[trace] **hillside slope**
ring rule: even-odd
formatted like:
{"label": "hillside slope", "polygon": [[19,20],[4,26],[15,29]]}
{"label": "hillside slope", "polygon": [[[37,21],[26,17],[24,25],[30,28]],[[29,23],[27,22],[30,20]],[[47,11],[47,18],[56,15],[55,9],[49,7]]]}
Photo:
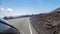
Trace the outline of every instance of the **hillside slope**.
{"label": "hillside slope", "polygon": [[45,13],[34,16],[30,19],[30,21],[31,23],[38,33],[39,34],[60,34],[60,8],[57,9],[49,13]]}

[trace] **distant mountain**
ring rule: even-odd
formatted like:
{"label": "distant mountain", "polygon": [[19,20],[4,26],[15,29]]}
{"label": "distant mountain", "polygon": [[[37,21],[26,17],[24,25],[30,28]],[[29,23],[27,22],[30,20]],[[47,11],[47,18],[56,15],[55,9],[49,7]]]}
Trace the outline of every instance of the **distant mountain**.
{"label": "distant mountain", "polygon": [[6,16],[2,19],[13,19],[20,18],[31,17],[35,15],[23,15],[21,16],[8,16],[10,17]]}
{"label": "distant mountain", "polygon": [[60,7],[52,11],[50,12],[52,13],[58,13],[56,12],[60,13]]}

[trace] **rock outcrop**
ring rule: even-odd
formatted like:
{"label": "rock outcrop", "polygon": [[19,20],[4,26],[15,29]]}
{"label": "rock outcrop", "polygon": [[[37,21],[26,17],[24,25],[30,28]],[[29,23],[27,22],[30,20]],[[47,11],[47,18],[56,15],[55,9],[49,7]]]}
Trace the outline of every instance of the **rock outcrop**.
{"label": "rock outcrop", "polygon": [[49,13],[45,13],[39,14],[35,16],[34,15],[31,19],[30,17],[30,21],[33,26],[38,33],[39,34],[60,34],[60,8],[57,9]]}

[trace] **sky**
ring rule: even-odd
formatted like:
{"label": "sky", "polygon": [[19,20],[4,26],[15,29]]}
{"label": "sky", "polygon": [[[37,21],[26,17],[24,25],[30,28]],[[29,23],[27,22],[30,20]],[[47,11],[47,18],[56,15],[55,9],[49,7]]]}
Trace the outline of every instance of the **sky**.
{"label": "sky", "polygon": [[49,12],[59,7],[60,7],[60,0],[0,0],[0,17],[9,16],[13,16],[26,15],[38,14],[43,13]]}

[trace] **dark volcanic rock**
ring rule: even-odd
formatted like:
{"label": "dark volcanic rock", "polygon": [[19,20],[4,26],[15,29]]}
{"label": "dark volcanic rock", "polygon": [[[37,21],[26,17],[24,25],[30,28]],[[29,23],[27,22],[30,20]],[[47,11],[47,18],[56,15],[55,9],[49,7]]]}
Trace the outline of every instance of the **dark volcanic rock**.
{"label": "dark volcanic rock", "polygon": [[34,16],[30,19],[30,21],[31,23],[38,33],[39,34],[60,34],[60,8],[59,10],[57,9],[55,10],[50,13],[45,13]]}

